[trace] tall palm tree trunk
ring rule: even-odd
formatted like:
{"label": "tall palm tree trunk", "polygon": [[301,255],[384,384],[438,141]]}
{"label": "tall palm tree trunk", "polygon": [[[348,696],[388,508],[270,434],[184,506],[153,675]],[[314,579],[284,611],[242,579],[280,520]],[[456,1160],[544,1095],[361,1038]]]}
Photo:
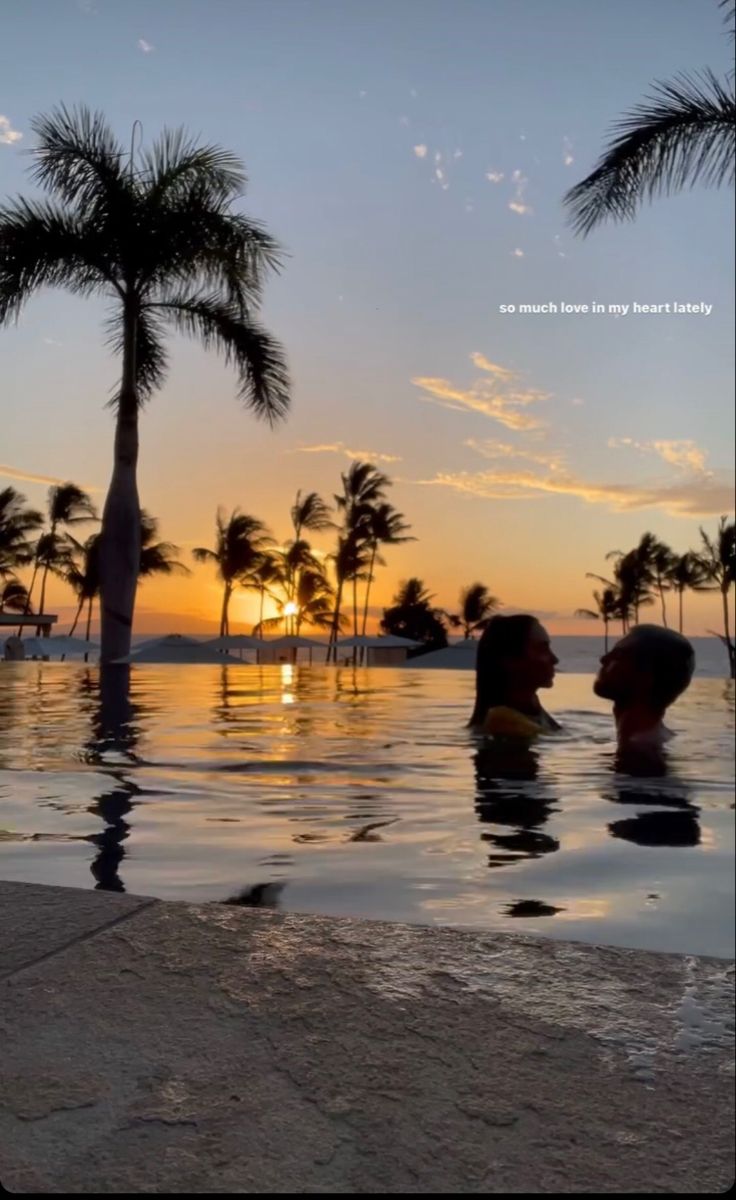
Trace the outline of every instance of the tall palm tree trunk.
{"label": "tall palm tree trunk", "polygon": [[684,588],[680,588],[679,591],[678,601],[679,615],[679,631],[682,635],[683,631],[683,604]]}
{"label": "tall palm tree trunk", "polygon": [[[93,597],[90,597],[88,601],[87,615],[85,639],[88,644],[91,639],[91,629],[93,606]],[[87,650],[84,656],[84,662],[88,661],[89,652]]]}
{"label": "tall palm tree trunk", "polygon": [[79,603],[75,616],[73,623],[67,636],[71,637],[74,633],[84,606],[84,598],[82,598]]}
{"label": "tall palm tree trunk", "polygon": [[[30,585],[28,590],[25,604],[22,615],[24,616],[31,612],[32,598],[33,589],[35,585],[38,569],[38,560],[35,560]],[[19,624],[17,635],[20,637],[22,633],[23,625]]]}
{"label": "tall palm tree trunk", "polygon": [[[366,587],[362,620],[362,626],[361,631],[362,637],[366,635],[370,592],[373,580],[373,573],[377,551],[377,542],[373,542],[371,550],[371,556]],[[365,646],[361,650],[361,663],[363,662],[366,654]]]}
{"label": "tall palm tree trunk", "polygon": [[661,581],[658,584],[658,589],[660,598],[662,621],[665,628],[668,628],[666,609],[666,604],[663,585]]}
{"label": "tall palm tree trunk", "polygon": [[736,677],[736,648],[731,640],[729,607],[728,602],[729,598],[730,584],[726,583],[722,588],[723,615],[724,627],[724,635],[729,661],[730,672],[731,678]]}
{"label": "tall palm tree trunk", "polygon": [[139,448],[138,419],[138,398],[136,382],[136,358],[137,310],[131,302],[126,301],[124,317],[122,379],[116,419],[113,472],[103,511],[99,549],[101,616],[101,662],[106,663],[130,654],[133,620],[141,551],[140,507],[137,484],[137,468]]}
{"label": "tall palm tree trunk", "polygon": [[329,663],[331,654],[336,664],[337,660],[337,645],[336,645],[339,629],[339,622],[343,588],[343,580],[339,579],[335,600],[335,609],[328,647],[327,660]]}
{"label": "tall palm tree trunk", "polygon": [[[41,582],[41,589],[39,603],[39,612],[43,614],[45,606],[46,588],[50,565],[48,559],[44,565]],[[50,529],[50,546],[53,546],[56,529],[56,524],[52,523]]]}
{"label": "tall palm tree trunk", "polygon": [[223,598],[221,613],[219,637],[223,637],[228,636],[229,629],[228,616],[228,610],[231,591],[231,586],[229,582],[226,582],[224,587]]}

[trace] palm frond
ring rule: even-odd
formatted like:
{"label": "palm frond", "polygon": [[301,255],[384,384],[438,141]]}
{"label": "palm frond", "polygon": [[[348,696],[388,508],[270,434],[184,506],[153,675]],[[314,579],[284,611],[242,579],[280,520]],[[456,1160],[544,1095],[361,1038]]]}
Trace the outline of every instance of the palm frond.
{"label": "palm frond", "polygon": [[[168,369],[168,358],[162,336],[162,323],[155,313],[145,309],[139,314],[136,331],[136,389],[140,405],[146,402],[156,390],[164,385]],[[107,344],[117,356],[122,356],[124,343],[124,326],[119,308],[111,313],[106,321]],[[106,405],[111,408],[116,408],[119,397],[119,385],[116,385],[113,395]]]}
{"label": "palm frond", "polygon": [[94,211],[97,215],[130,192],[129,173],[126,168],[127,153],[110,128],[103,114],[82,106],[70,109],[61,104],[48,114],[34,117],[30,125],[38,140],[34,153],[35,166],[31,169],[32,178],[45,190],[52,192],[79,212]]}
{"label": "palm frond", "polygon": [[175,295],[151,306],[168,316],[179,330],[199,339],[205,347],[215,349],[222,354],[227,364],[235,367],[239,382],[239,396],[249,408],[272,425],[287,414],[289,406],[289,378],[282,347],[261,326],[244,314],[237,305],[225,303],[216,294]]}
{"label": "palm frond", "polygon": [[700,181],[711,187],[733,182],[736,108],[735,94],[708,69],[698,74],[679,74],[674,80],[655,84],[651,95],[617,122],[607,149],[591,174],[568,192],[565,199],[574,231],[585,236],[606,218],[621,221],[633,218],[644,199],[676,191]]}
{"label": "palm frond", "polygon": [[36,290],[43,286],[62,287],[74,294],[86,296],[105,288],[106,284],[114,288],[116,282],[106,263],[94,229],[79,216],[63,209],[53,201],[32,201],[19,198],[0,207],[0,323],[18,316],[24,304]]}

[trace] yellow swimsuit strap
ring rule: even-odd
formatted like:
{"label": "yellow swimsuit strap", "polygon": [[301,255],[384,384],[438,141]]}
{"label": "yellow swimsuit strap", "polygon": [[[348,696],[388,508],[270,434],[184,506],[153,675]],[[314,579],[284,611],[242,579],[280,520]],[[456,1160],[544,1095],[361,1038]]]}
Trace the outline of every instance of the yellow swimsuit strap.
{"label": "yellow swimsuit strap", "polygon": [[529,717],[507,706],[497,706],[489,709],[480,731],[485,734],[533,737],[543,732],[543,726]]}

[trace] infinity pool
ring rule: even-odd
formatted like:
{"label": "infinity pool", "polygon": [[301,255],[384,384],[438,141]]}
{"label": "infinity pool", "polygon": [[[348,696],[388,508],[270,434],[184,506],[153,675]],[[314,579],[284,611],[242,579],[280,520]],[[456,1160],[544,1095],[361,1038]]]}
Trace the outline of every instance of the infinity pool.
{"label": "infinity pool", "polygon": [[0,664],[0,878],[125,891],[171,899],[220,900],[257,884],[281,883],[278,902],[283,909],[524,932],[641,948],[731,956],[733,952],[733,686],[714,679],[697,679],[668,722],[676,732],[666,778],[634,779],[615,773],[609,707],[592,695],[590,676],[561,675],[548,703],[566,731],[527,751],[502,750],[466,731],[473,687],[472,672],[376,668],[151,666],[132,668],[128,695],[117,685],[101,688],[97,667],[32,662]]}

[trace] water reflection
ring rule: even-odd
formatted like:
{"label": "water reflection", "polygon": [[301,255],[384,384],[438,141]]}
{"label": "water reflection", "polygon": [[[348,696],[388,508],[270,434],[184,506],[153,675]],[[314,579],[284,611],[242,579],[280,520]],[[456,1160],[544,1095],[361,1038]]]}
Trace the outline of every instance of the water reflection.
{"label": "water reflection", "polygon": [[474,756],[475,776],[475,810],[480,822],[495,827],[482,833],[482,839],[493,848],[488,857],[489,868],[502,867],[521,860],[535,858],[560,850],[559,840],[541,829],[557,809],[555,799],[547,793],[546,785],[540,778],[538,753],[535,747],[488,742],[477,748]]}
{"label": "water reflection", "polygon": [[660,776],[655,780],[616,775],[610,788],[604,791],[603,798],[611,803],[624,806],[635,806],[642,810],[631,817],[627,817],[608,823],[608,831],[612,837],[625,840],[646,847],[692,847],[700,844],[701,836],[699,820],[700,808],[691,802],[691,789],[684,780],[671,773]]}
{"label": "water reflection", "polygon": [[[111,754],[122,758],[134,767],[139,760],[136,753],[141,731],[142,706],[133,704],[130,692],[130,666],[101,666],[97,680],[90,672],[84,672],[80,680],[80,696],[96,698],[93,711],[91,737],[85,745],[83,752],[86,762],[105,765]],[[134,809],[134,798],[144,793],[121,769],[107,772],[116,785],[96,796],[87,811],[100,818],[105,826],[101,833],[89,835],[84,839],[96,847],[98,852],[90,867],[96,890],[126,891],[120,875],[120,867],[126,853],[124,843],[130,833],[130,825],[125,819]]]}

